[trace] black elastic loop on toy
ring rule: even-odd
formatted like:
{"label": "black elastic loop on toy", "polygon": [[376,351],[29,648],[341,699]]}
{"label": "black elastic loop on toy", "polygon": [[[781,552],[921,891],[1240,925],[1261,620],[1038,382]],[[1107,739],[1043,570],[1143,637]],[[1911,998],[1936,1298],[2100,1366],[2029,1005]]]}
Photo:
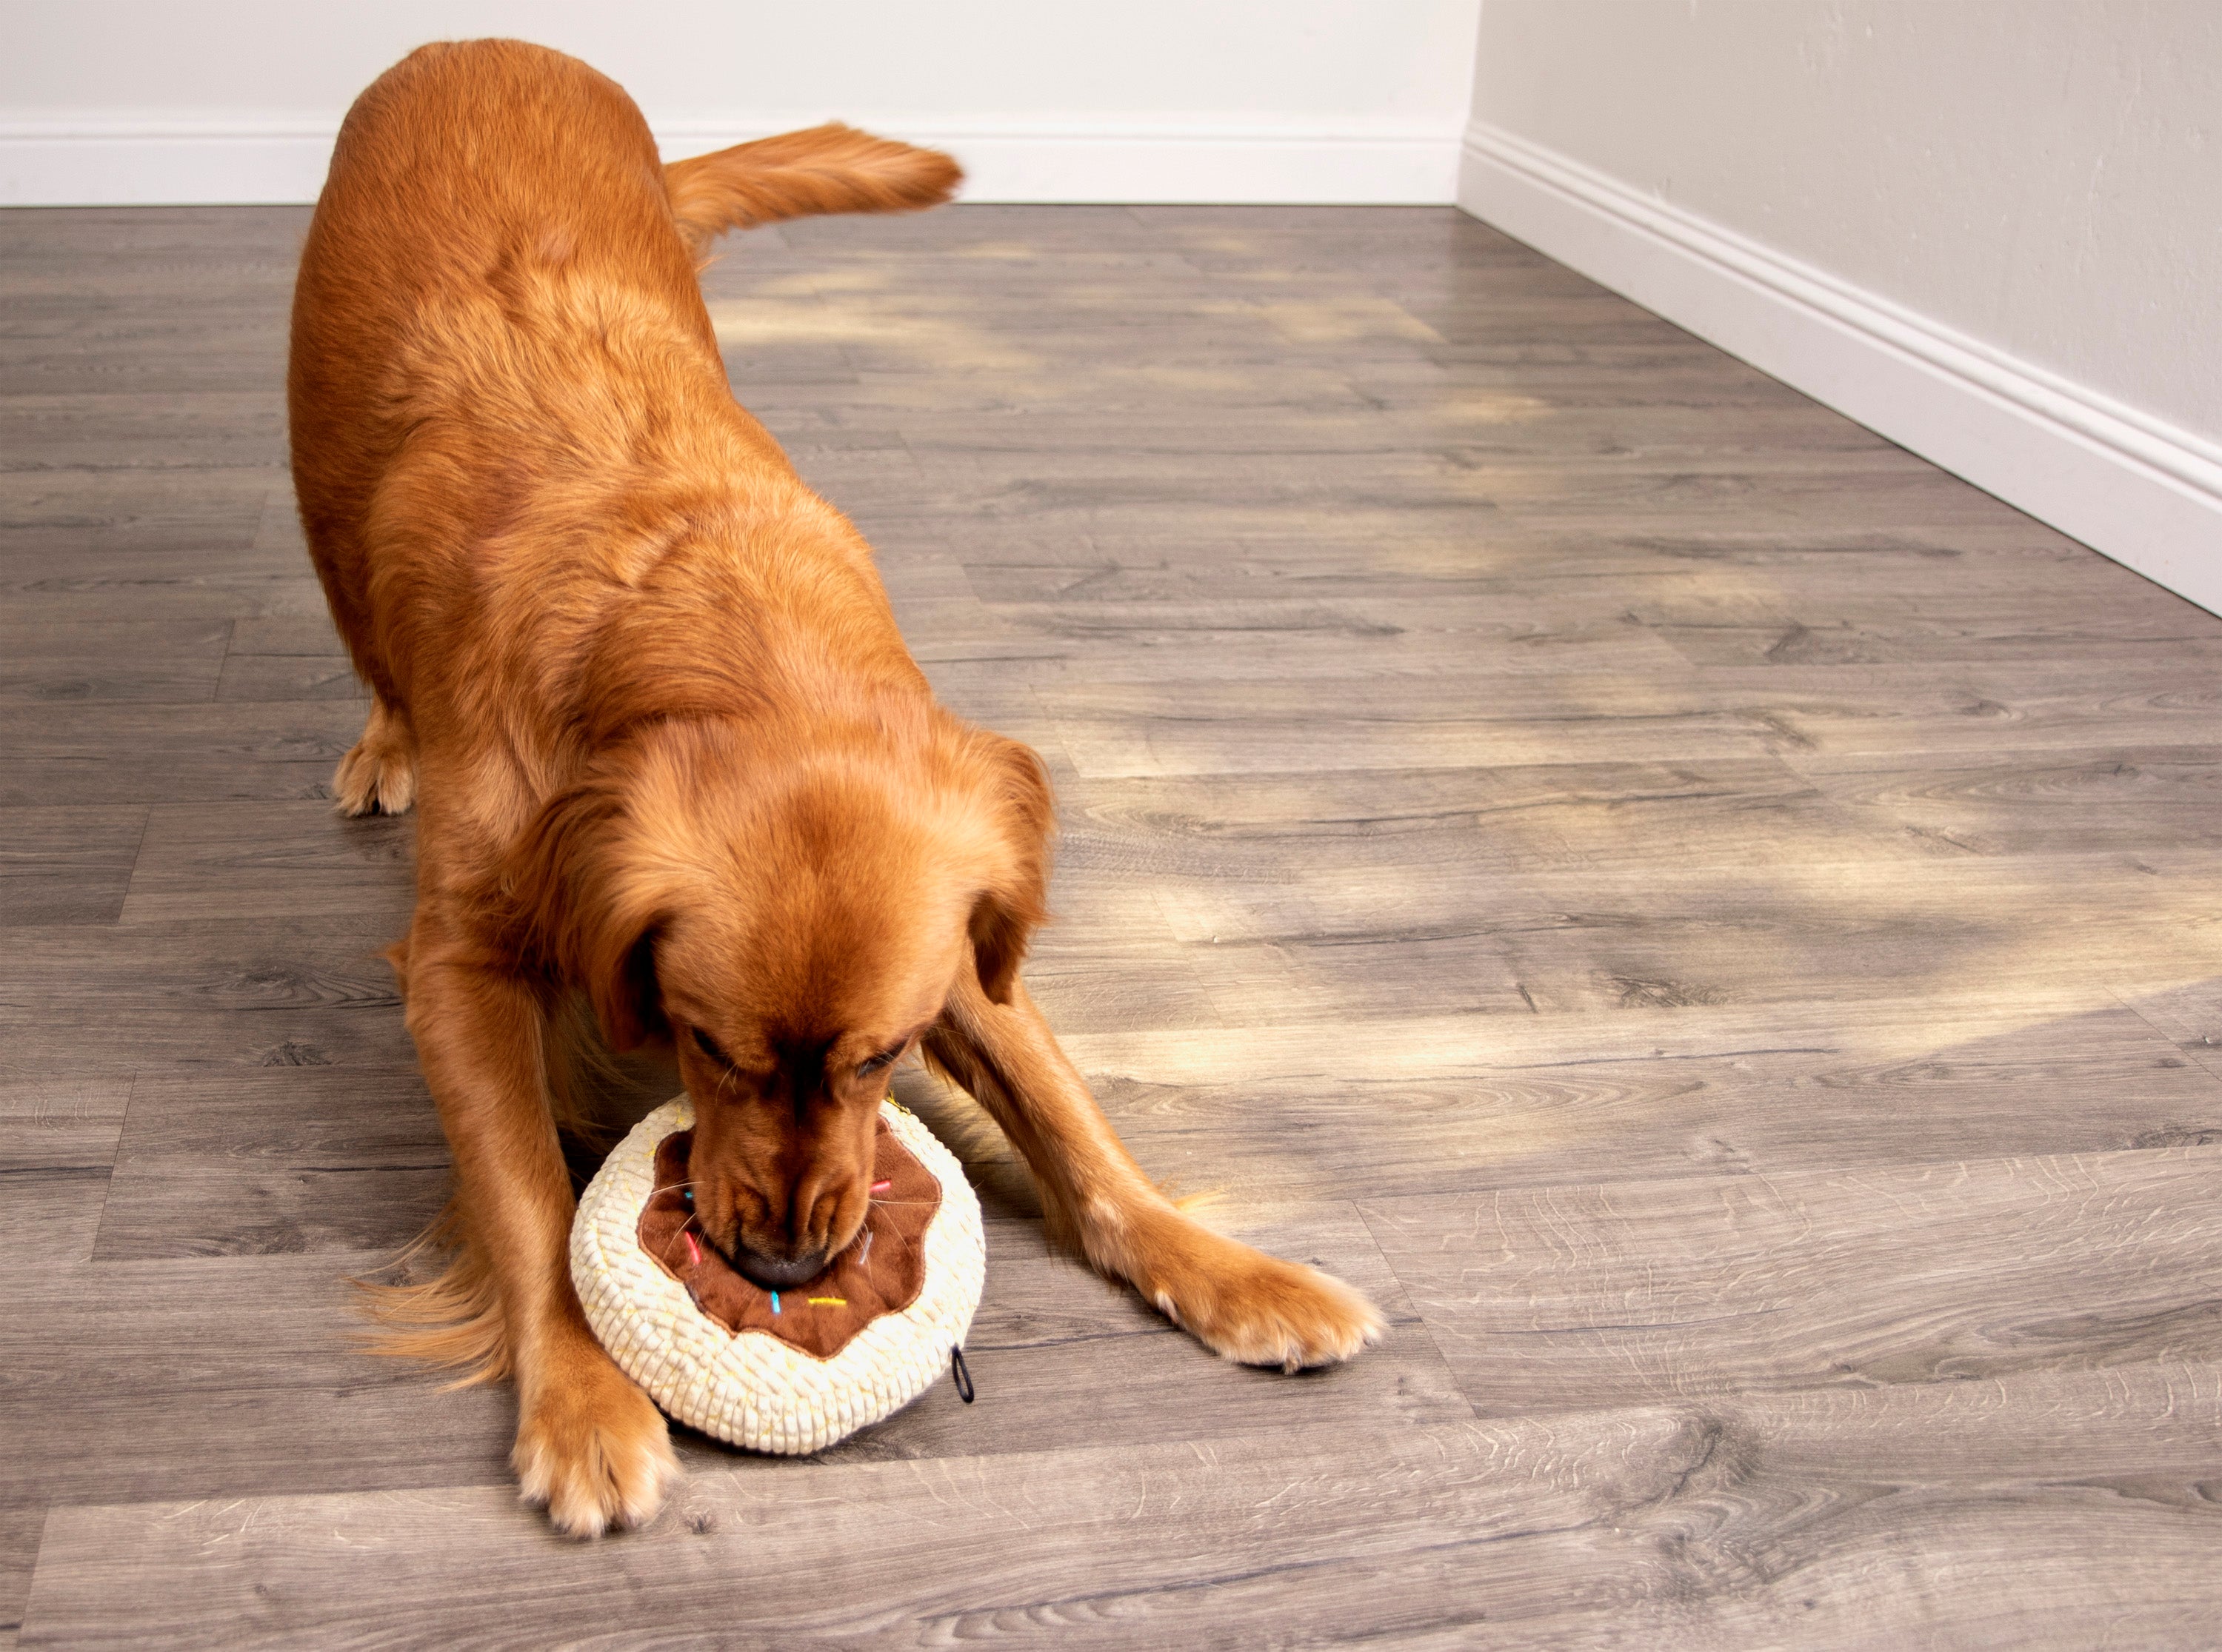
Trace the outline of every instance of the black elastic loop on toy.
{"label": "black elastic loop on toy", "polygon": [[961,1348],[952,1346],[952,1374],[961,1399],[968,1405],[975,1401],[976,1392]]}

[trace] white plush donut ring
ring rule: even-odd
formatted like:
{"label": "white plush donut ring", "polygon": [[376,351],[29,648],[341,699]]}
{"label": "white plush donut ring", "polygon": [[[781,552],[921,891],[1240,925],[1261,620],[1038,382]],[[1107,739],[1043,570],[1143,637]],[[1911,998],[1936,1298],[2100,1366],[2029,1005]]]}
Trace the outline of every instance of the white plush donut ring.
{"label": "white plush donut ring", "polygon": [[[691,1101],[684,1094],[650,1112],[610,1155],[581,1198],[570,1236],[572,1277],[590,1324],[613,1359],[675,1420],[744,1448],[787,1455],[815,1452],[907,1405],[939,1377],[965,1339],[984,1284],[985,1249],[979,1205],[957,1160],[918,1119],[890,1098],[881,1105],[882,1125],[939,1186],[939,1201],[923,1235],[924,1274],[914,1301],[867,1320],[836,1351],[822,1358],[781,1335],[744,1326],[736,1331],[706,1313],[682,1279],[642,1248],[643,1217],[655,1192],[657,1151],[667,1139],[694,1124]],[[777,1305],[784,1312],[810,1312],[809,1286]]]}

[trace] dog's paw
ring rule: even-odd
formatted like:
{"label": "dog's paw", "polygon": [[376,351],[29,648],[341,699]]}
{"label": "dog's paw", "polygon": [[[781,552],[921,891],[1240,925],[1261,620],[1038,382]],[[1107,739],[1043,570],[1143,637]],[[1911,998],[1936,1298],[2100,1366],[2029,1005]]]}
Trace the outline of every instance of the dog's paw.
{"label": "dog's paw", "polygon": [[1223,1357],[1241,1364],[1278,1367],[1288,1372],[1346,1361],[1381,1339],[1385,1323],[1378,1308],[1357,1289],[1316,1269],[1277,1259],[1183,1221],[1187,1231],[1161,1245],[1141,1288],[1159,1311]]}
{"label": "dog's paw", "polygon": [[521,1419],[512,1458],[524,1501],[545,1507],[556,1529],[581,1539],[598,1536],[611,1526],[637,1527],[653,1518],[680,1473],[664,1420],[646,1394],[603,1357],[597,1366],[585,1361],[541,1387]]}
{"label": "dog's paw", "polygon": [[342,814],[352,817],[375,814],[400,815],[413,804],[416,785],[414,743],[406,724],[380,703],[374,703],[361,739],[342,758],[334,775],[333,786],[336,806]]}

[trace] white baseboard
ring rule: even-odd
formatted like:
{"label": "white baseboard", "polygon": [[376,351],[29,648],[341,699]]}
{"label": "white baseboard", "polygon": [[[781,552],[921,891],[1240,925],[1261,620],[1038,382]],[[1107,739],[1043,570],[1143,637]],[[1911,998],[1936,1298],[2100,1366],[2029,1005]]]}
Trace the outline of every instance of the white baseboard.
{"label": "white baseboard", "polygon": [[79,125],[18,122],[0,124],[0,206],[83,206],[286,203],[313,202],[322,185],[336,128],[249,122],[204,126],[105,122]]}
{"label": "white baseboard", "polygon": [[2222,613],[2222,447],[1998,350],[1511,134],[1477,122],[1465,135],[1458,200],[1469,212],[2199,604]]}
{"label": "white baseboard", "polygon": [[[1272,128],[1120,128],[1052,129],[971,126],[926,129],[897,122],[881,128],[862,115],[856,123],[954,152],[968,169],[967,201],[1151,203],[1452,204],[1456,198],[1459,148],[1455,133],[1389,128],[1333,131]],[[0,122],[0,205],[257,204],[311,203],[322,186],[336,127],[250,122],[197,126],[109,121],[72,124]],[[665,154],[675,158],[766,135],[770,128],[696,122],[657,128]]]}
{"label": "white baseboard", "polygon": [[[1449,205],[1455,203],[1459,156],[1456,135],[1391,132],[1194,131],[1040,132],[959,130],[904,135],[911,140],[950,150],[968,170],[963,199],[978,202],[1095,203]],[[707,149],[739,139],[728,137],[699,145]]]}

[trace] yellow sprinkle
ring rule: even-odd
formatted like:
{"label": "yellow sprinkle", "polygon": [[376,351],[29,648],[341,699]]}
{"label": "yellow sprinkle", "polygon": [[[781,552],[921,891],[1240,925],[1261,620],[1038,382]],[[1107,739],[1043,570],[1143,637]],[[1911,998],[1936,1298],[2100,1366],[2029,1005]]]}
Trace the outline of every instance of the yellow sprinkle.
{"label": "yellow sprinkle", "polygon": [[808,1303],[813,1305],[847,1305],[845,1298],[830,1296],[819,1297],[814,1296],[807,1298]]}

